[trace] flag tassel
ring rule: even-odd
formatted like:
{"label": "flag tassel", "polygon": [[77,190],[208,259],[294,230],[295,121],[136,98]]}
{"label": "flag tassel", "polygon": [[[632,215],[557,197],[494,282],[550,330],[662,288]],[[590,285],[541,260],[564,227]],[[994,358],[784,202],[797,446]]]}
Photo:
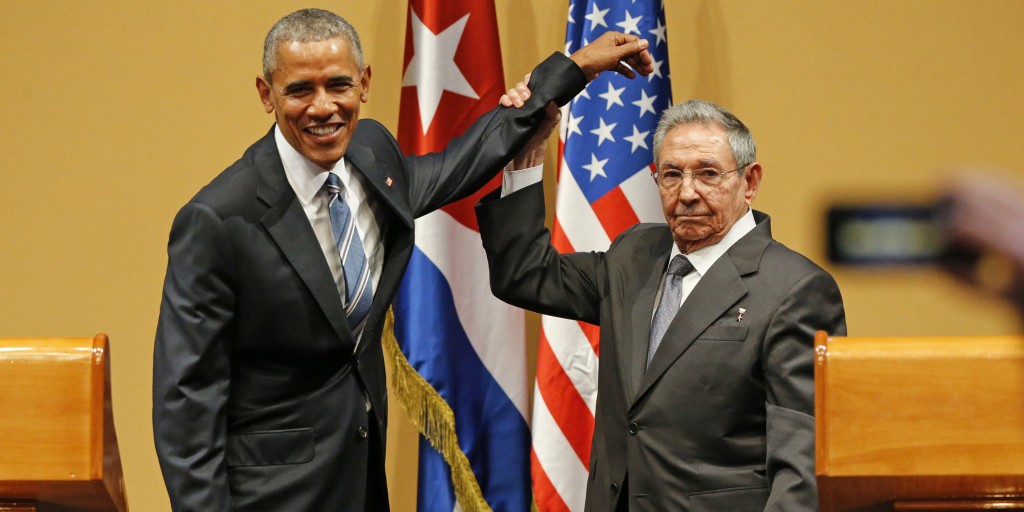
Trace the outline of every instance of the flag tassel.
{"label": "flag tassel", "polygon": [[458,444],[454,414],[449,405],[429,383],[412,367],[399,347],[394,331],[394,311],[389,308],[386,316],[382,340],[384,349],[392,369],[392,388],[398,401],[420,433],[444,458],[451,468],[454,491],[463,510],[469,512],[491,512],[467,457]]}

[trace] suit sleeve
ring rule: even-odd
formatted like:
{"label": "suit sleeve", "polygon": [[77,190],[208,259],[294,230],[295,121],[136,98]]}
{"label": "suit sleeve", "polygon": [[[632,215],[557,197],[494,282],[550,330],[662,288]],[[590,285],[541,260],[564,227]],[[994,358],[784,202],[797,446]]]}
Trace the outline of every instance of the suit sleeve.
{"label": "suit sleeve", "polygon": [[153,377],[153,422],[156,450],[174,511],[224,511],[231,509],[225,462],[226,425],[226,406],[230,373],[229,360],[229,329],[233,316],[234,298],[233,279],[223,222],[209,206],[192,203],[183,208],[174,220],[168,246],[168,265],[155,343]]}
{"label": "suit sleeve", "polygon": [[763,371],[766,381],[767,407],[767,471],[771,489],[765,511],[802,511],[815,512],[819,509],[815,474],[814,369],[813,338],[817,329],[840,335],[846,332],[844,309],[838,287],[832,277],[822,270],[818,269],[799,280],[789,291],[773,317],[766,335],[763,358]]}
{"label": "suit sleeve", "polygon": [[463,134],[450,142],[444,151],[407,159],[410,170],[410,205],[415,217],[427,214],[446,204],[462,199],[484,186],[516,154],[525,146],[536,127],[543,118],[545,105],[552,101],[560,105],[565,104],[587,85],[586,77],[574,62],[560,53],[555,53],[535,68],[530,79],[531,97],[522,108],[496,107],[483,115]]}
{"label": "suit sleeve", "polygon": [[544,226],[544,201],[542,184],[535,184],[500,199],[490,200],[498,197],[500,190],[488,195],[475,209],[488,262],[491,288],[495,296],[510,304],[543,314],[585,321],[599,326],[599,306],[603,288],[603,253],[578,253],[561,255],[552,247],[550,233]]}

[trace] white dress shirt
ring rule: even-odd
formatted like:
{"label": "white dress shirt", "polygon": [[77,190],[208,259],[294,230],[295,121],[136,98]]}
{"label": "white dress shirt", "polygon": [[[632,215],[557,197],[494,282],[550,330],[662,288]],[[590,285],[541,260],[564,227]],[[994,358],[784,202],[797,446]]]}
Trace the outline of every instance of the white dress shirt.
{"label": "white dress shirt", "polygon": [[[695,271],[688,274],[683,278],[683,286],[679,307],[683,304],[702,276],[706,274],[713,264],[744,236],[757,226],[753,216],[752,210],[748,208],[747,212],[731,227],[722,240],[715,244],[685,255],[694,267]],[[671,253],[665,261],[665,270],[662,277],[662,283],[656,296],[655,311],[658,307],[661,295],[661,289],[664,285],[664,277],[667,272],[668,265],[674,256],[682,254],[678,246],[673,242]]]}
{"label": "white dress shirt", "polygon": [[298,198],[318,240],[344,303],[346,299],[345,294],[344,272],[340,254],[337,249],[328,211],[328,194],[324,186],[329,172],[337,174],[341,181],[341,193],[355,220],[357,231],[367,255],[371,278],[370,284],[373,290],[377,289],[382,269],[384,253],[380,230],[374,210],[378,203],[375,198],[367,195],[363,176],[349,169],[343,157],[332,169],[324,169],[301,155],[284,137],[279,127],[275,126],[275,139],[288,182]]}

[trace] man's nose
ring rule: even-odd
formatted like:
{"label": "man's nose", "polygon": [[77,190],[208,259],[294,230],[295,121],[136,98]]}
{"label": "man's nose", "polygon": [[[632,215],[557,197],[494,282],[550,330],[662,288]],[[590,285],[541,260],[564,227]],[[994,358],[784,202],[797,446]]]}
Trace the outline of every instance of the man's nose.
{"label": "man's nose", "polygon": [[683,178],[678,188],[677,194],[680,202],[689,203],[700,199],[696,189],[696,181],[691,174],[684,174]]}
{"label": "man's nose", "polygon": [[330,117],[339,110],[334,98],[328,91],[322,89],[317,91],[312,101],[308,110],[309,115],[314,117],[321,118]]}

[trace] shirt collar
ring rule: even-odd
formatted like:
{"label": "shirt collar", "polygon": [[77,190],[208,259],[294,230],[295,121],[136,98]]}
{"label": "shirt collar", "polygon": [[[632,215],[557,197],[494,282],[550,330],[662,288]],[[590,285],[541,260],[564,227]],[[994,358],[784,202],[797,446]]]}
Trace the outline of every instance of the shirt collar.
{"label": "shirt collar", "polygon": [[[310,204],[323,187],[329,172],[308,159],[296,150],[284,137],[279,127],[275,125],[275,141],[288,180],[300,201],[304,205]],[[344,157],[334,165],[334,169],[345,169]]]}
{"label": "shirt collar", "polygon": [[[747,212],[731,227],[722,240],[715,244],[698,250],[686,255],[686,256],[700,276],[706,274],[710,267],[738,241],[757,226],[752,211],[749,207]],[[669,257],[669,261],[677,255],[682,255],[681,250],[674,242]]]}

